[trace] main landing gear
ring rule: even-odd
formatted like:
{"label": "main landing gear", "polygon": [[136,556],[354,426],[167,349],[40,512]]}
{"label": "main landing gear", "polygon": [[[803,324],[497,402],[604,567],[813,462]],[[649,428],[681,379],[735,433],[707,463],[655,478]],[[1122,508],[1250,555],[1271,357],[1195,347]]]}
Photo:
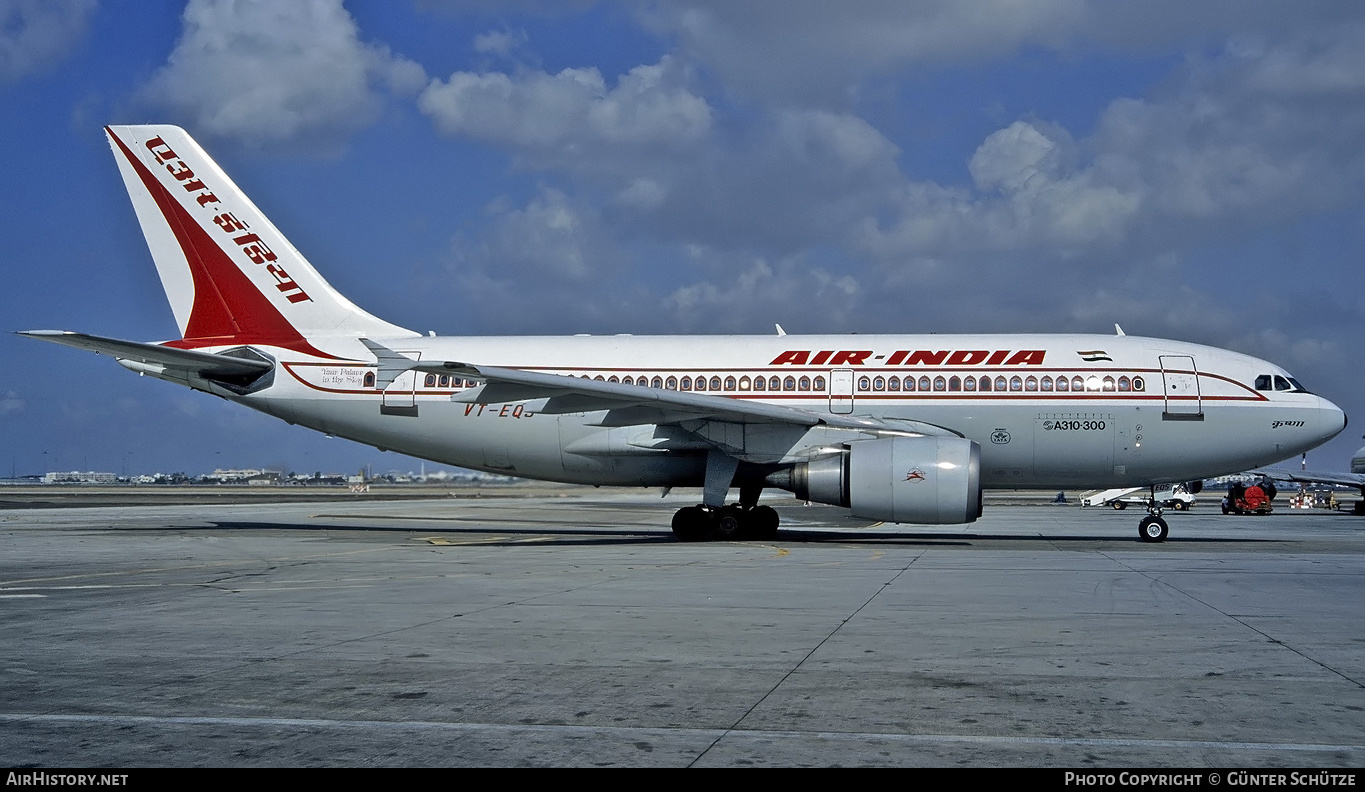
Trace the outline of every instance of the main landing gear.
{"label": "main landing gear", "polygon": [[1147,504],[1148,515],[1141,520],[1138,529],[1138,535],[1143,542],[1164,542],[1167,538],[1169,530],[1167,523],[1161,516],[1163,509],[1155,494],[1155,486],[1153,486]]}
{"label": "main landing gear", "polygon": [[754,506],[746,508],[738,504],[734,504],[712,509],[703,505],[686,507],[677,511],[672,520],[672,530],[680,541],[731,540],[755,539],[771,540],[776,538],[780,519],[774,508],[767,506]]}
{"label": "main landing gear", "polygon": [[672,520],[672,530],[680,541],[731,540],[753,539],[771,540],[776,538],[780,519],[773,507],[757,505],[763,484],[757,477],[743,477],[739,484],[740,496],[738,504],[724,505],[725,499],[738,467],[738,459],[713,451],[709,453],[706,462],[706,475],[703,504],[678,509]]}

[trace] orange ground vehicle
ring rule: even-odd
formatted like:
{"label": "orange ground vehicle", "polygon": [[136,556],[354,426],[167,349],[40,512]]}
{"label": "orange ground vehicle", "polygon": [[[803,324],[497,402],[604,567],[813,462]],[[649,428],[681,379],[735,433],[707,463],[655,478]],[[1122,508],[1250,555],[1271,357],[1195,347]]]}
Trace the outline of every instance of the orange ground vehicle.
{"label": "orange ground vehicle", "polygon": [[1259,483],[1248,486],[1237,484],[1231,486],[1222,506],[1223,514],[1270,514],[1273,510],[1272,501],[1276,493],[1274,485],[1267,480]]}

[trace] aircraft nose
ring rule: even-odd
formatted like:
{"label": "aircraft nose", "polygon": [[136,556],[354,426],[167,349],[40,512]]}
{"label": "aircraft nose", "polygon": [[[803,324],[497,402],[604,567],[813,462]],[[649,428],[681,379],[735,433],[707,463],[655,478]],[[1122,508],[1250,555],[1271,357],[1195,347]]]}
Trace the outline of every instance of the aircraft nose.
{"label": "aircraft nose", "polygon": [[1324,441],[1335,436],[1346,428],[1348,419],[1343,410],[1329,400],[1320,397],[1319,422]]}

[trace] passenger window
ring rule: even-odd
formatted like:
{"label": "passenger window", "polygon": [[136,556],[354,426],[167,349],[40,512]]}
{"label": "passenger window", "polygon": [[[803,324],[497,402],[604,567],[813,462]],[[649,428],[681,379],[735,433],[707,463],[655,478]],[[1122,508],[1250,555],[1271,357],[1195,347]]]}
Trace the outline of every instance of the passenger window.
{"label": "passenger window", "polygon": [[771,391],[778,391],[780,388],[780,382],[778,376],[773,376],[769,379],[768,388]]}
{"label": "passenger window", "polygon": [[690,376],[683,376],[680,381],[680,389],[683,391],[690,391],[692,388],[692,380]]}
{"label": "passenger window", "polygon": [[665,388],[671,390],[677,390],[677,379],[673,376],[669,376],[665,384]]}
{"label": "passenger window", "polygon": [[1131,390],[1131,382],[1127,376],[1121,376],[1117,382],[1117,387],[1119,392],[1127,392]]}
{"label": "passenger window", "polygon": [[1083,391],[1085,388],[1085,382],[1078,374],[1071,379],[1071,389],[1074,391]]}
{"label": "passenger window", "polygon": [[988,392],[992,390],[991,386],[992,382],[990,376],[981,376],[979,388],[981,392]]}
{"label": "passenger window", "polygon": [[1045,392],[1049,392],[1053,391],[1053,381],[1050,376],[1046,376],[1041,379],[1040,384],[1041,390]]}
{"label": "passenger window", "polygon": [[1145,381],[1140,377],[1134,377],[1132,381],[1132,386],[1134,391],[1144,391],[1145,387]]}
{"label": "passenger window", "polygon": [[813,381],[813,389],[820,392],[824,392],[826,389],[826,383],[823,376],[816,376]]}
{"label": "passenger window", "polygon": [[1063,376],[1057,378],[1056,385],[1056,390],[1059,392],[1065,392],[1069,391],[1069,380]]}
{"label": "passenger window", "polygon": [[810,391],[810,381],[809,377],[803,376],[799,380],[798,385],[798,389],[802,391]]}
{"label": "passenger window", "polygon": [[1025,390],[1030,392],[1038,390],[1038,382],[1037,378],[1033,376],[1028,376],[1025,381]]}
{"label": "passenger window", "polygon": [[724,383],[724,389],[727,391],[734,391],[736,388],[736,379],[732,376],[726,376]]}
{"label": "passenger window", "polygon": [[658,376],[654,376],[650,382],[650,387],[657,389],[662,389],[662,378]]}
{"label": "passenger window", "polygon": [[886,388],[886,383],[885,378],[881,376],[876,376],[873,381],[873,390],[878,391],[884,391]]}
{"label": "passenger window", "polygon": [[749,391],[751,388],[751,379],[747,376],[742,376],[739,381],[739,390],[744,391]]}
{"label": "passenger window", "polygon": [[946,382],[945,378],[941,376],[936,376],[933,382],[933,390],[940,392],[946,390]]}
{"label": "passenger window", "polygon": [[961,391],[961,379],[956,376],[949,377],[948,386],[949,391]]}
{"label": "passenger window", "polygon": [[866,376],[861,376],[858,381],[858,389],[861,391],[869,391],[871,386],[870,379]]}
{"label": "passenger window", "polygon": [[969,376],[964,379],[964,389],[969,392],[975,392],[977,388],[976,378]]}
{"label": "passenger window", "polygon": [[925,392],[929,391],[931,387],[929,378],[926,376],[921,376],[918,381],[918,387],[919,391]]}
{"label": "passenger window", "polygon": [[888,391],[900,391],[900,378],[897,376],[893,376],[888,379],[887,385]]}
{"label": "passenger window", "polygon": [[1022,379],[1018,376],[1012,376],[1009,383],[1009,389],[1016,392],[1022,390]]}
{"label": "passenger window", "polygon": [[424,381],[424,385],[427,387],[435,387],[436,383],[436,375],[432,374],[427,374]]}
{"label": "passenger window", "polygon": [[596,381],[603,382],[605,381],[605,380],[604,376],[599,374],[592,378]]}
{"label": "passenger window", "polygon": [[374,372],[368,372],[364,375],[363,384],[364,387],[373,388],[376,384],[376,376]]}
{"label": "passenger window", "polygon": [[757,376],[754,380],[753,386],[755,391],[762,391],[766,389],[765,377],[761,376]]}
{"label": "passenger window", "polygon": [[998,392],[1005,391],[1007,387],[1006,379],[1002,376],[996,376],[994,382],[994,390]]}
{"label": "passenger window", "polygon": [[721,379],[717,376],[712,376],[709,381],[709,389],[712,391],[717,391],[721,390]]}
{"label": "passenger window", "polygon": [[630,385],[634,384],[633,378],[630,376],[626,376],[622,378],[622,384]]}
{"label": "passenger window", "polygon": [[617,375],[612,375],[606,380],[610,383],[619,383],[619,379]]}
{"label": "passenger window", "polygon": [[1102,389],[1107,392],[1111,392],[1115,391],[1115,382],[1114,378],[1110,376],[1106,376],[1103,380]]}

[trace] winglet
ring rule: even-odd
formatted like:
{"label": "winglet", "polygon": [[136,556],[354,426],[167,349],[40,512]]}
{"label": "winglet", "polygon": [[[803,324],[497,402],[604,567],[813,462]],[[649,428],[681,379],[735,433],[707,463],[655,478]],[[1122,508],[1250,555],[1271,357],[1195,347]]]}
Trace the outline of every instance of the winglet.
{"label": "winglet", "polygon": [[1116,335],[1120,336],[1124,336],[1126,335],[1117,322],[1115,324]]}
{"label": "winglet", "polygon": [[787,334],[780,324],[775,324],[776,330],[778,337],[785,337]]}

